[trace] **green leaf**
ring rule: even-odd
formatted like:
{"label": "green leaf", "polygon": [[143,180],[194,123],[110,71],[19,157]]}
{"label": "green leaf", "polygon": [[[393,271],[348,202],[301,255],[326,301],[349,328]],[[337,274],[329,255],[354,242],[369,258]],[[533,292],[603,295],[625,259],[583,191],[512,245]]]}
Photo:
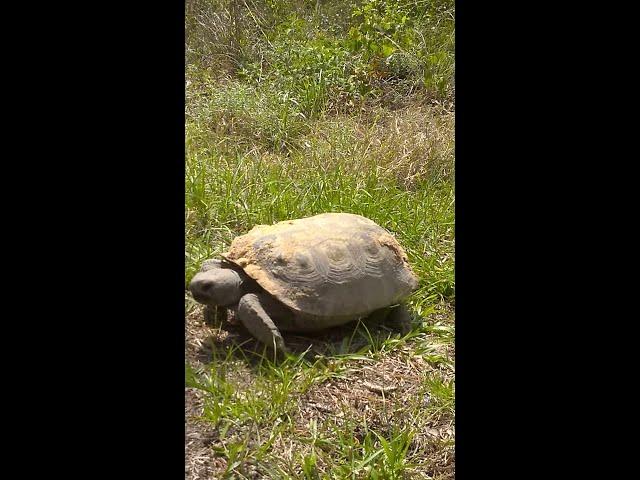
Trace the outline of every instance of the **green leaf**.
{"label": "green leaf", "polygon": [[385,57],[387,57],[391,55],[396,49],[392,45],[386,44],[382,46],[382,55]]}

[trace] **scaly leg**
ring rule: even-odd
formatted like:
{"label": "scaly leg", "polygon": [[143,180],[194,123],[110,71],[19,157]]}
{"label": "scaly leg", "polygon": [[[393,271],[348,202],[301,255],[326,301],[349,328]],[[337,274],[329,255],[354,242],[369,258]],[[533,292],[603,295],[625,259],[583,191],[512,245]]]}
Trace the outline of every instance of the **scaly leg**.
{"label": "scaly leg", "polygon": [[268,313],[270,304],[275,302],[271,298],[263,294],[246,294],[240,300],[238,305],[237,316],[240,321],[250,333],[262,343],[278,351],[286,352],[286,348],[283,339],[279,330]]}
{"label": "scaly leg", "polygon": [[401,331],[402,335],[406,335],[408,333],[412,330],[412,318],[410,313],[406,305],[402,303],[391,310],[388,315],[386,320],[395,326]]}

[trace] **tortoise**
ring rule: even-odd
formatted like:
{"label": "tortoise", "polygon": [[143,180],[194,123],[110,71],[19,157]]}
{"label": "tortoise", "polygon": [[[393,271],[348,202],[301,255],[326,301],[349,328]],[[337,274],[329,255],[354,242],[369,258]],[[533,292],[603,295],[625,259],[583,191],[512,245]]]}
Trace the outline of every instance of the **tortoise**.
{"label": "tortoise", "polygon": [[410,317],[404,300],[418,287],[418,279],[410,267],[405,251],[389,232],[368,218],[348,213],[324,213],[315,216],[279,222],[272,225],[257,225],[246,234],[235,238],[221,260],[213,259],[204,262],[200,271],[192,279],[189,288],[195,301],[209,307],[226,307],[235,311],[237,318],[254,337],[277,350],[287,351],[280,331],[297,332],[312,332],[347,323],[376,314],[400,325],[406,330]]}

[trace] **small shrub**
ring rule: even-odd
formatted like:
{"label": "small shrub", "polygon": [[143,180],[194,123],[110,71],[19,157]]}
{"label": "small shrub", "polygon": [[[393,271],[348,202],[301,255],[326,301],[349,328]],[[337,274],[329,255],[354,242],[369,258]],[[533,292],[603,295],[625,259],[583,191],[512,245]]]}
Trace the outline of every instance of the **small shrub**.
{"label": "small shrub", "polygon": [[367,60],[390,57],[398,48],[403,49],[410,48],[416,41],[416,34],[413,28],[413,21],[409,9],[398,0],[366,0],[362,6],[354,9],[352,15],[358,23],[349,30],[349,44],[354,51],[362,50]]}
{"label": "small shrub", "polygon": [[453,90],[454,60],[454,3],[450,0],[427,3],[409,3],[398,0],[366,0],[361,6],[354,9],[352,15],[355,23],[349,31],[348,44],[352,52],[361,54],[368,63],[372,79],[404,81],[413,82],[436,98],[443,99]]}

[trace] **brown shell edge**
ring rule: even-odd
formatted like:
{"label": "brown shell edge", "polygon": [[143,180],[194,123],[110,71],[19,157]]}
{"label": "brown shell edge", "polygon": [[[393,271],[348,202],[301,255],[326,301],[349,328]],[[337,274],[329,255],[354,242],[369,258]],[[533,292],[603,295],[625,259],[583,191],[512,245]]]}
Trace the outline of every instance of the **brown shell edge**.
{"label": "brown shell edge", "polygon": [[413,270],[409,262],[407,254],[402,247],[391,234],[386,233],[378,236],[378,242],[392,251],[400,263],[401,262],[409,273],[412,280],[411,291],[415,291],[418,287],[419,283],[419,279]]}
{"label": "brown shell edge", "polygon": [[[257,282],[259,286],[263,288],[268,293],[287,306],[297,312],[303,312],[296,302],[296,294],[294,290],[288,290],[282,287],[271,279],[270,275],[261,267],[254,262],[251,254],[249,253],[250,249],[243,248],[243,255],[236,259],[231,250],[220,255],[225,260],[242,268],[248,276]],[[235,246],[234,251],[242,246],[242,240]],[[242,238],[237,236],[236,241]]]}

